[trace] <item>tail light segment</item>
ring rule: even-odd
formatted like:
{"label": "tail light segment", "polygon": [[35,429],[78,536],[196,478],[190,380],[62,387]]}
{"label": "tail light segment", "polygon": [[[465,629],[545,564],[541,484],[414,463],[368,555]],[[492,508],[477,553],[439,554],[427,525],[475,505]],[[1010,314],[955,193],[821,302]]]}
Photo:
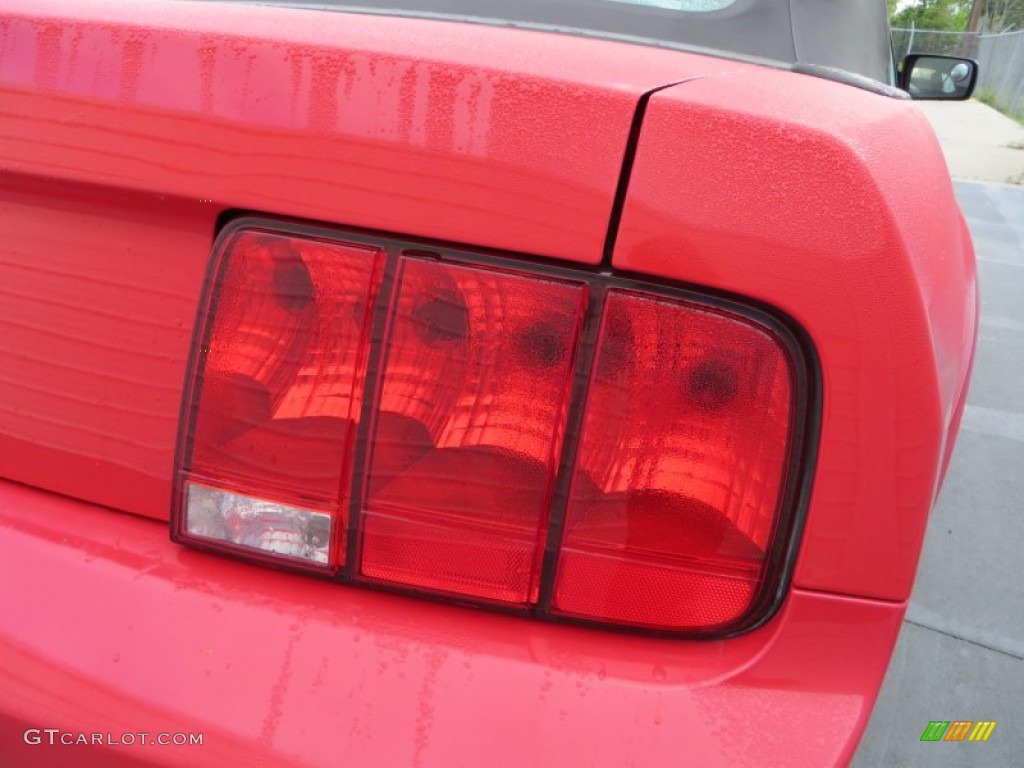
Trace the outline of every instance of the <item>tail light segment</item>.
{"label": "tail light segment", "polygon": [[174,540],[272,565],[316,572],[340,580],[408,590],[555,618],[679,634],[719,634],[743,629],[765,617],[777,602],[793,552],[812,383],[801,348],[787,328],[767,314],[739,304],[608,275],[249,218],[230,225],[218,240],[198,320],[179,441],[172,523]]}
{"label": "tail light segment", "polygon": [[[386,342],[363,519],[360,573],[369,579],[524,605],[535,599],[547,515],[564,428],[576,349],[586,296],[585,284],[465,265],[448,264],[406,255],[400,257],[390,330]],[[424,426],[421,455],[409,456],[409,441],[391,438],[387,425],[394,418]],[[395,452],[410,460],[407,466],[396,467]]]}

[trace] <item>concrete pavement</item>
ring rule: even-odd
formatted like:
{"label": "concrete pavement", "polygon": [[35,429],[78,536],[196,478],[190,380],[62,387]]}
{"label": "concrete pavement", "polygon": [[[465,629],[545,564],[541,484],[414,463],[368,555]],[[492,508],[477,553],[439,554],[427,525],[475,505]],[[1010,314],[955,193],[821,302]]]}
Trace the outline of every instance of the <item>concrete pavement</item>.
{"label": "concrete pavement", "polygon": [[971,100],[964,102],[915,102],[928,119],[940,140],[952,177],[958,179],[1024,185],[1024,126],[994,109],[977,101]]}

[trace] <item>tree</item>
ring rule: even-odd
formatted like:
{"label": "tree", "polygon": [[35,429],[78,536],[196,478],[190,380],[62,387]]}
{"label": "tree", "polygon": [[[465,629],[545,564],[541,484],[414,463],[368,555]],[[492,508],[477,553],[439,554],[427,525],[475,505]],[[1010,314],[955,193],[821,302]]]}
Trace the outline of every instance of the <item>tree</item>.
{"label": "tree", "polygon": [[1005,32],[1009,30],[1024,30],[1024,0],[974,0],[975,7],[971,13],[972,21],[977,25],[976,29],[983,29],[988,32]]}
{"label": "tree", "polygon": [[[920,0],[897,11],[896,9],[901,3],[890,0],[889,5],[891,24],[895,27],[911,27],[932,30],[963,31],[966,27],[972,4],[969,0]],[[1024,4],[1024,0],[993,0],[993,2],[1008,2]]]}

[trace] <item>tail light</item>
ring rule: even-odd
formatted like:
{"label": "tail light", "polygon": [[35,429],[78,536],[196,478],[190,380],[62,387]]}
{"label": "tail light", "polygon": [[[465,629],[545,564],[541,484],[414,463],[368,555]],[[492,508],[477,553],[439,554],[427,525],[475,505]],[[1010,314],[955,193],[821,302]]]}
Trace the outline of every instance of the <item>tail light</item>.
{"label": "tail light", "polygon": [[348,581],[449,597],[555,618],[692,634],[735,632],[763,618],[777,601],[792,553],[810,379],[798,345],[785,327],[761,311],[724,301],[609,276],[250,219],[234,224],[219,237],[200,316],[183,414],[172,521],[173,538],[192,545]]}

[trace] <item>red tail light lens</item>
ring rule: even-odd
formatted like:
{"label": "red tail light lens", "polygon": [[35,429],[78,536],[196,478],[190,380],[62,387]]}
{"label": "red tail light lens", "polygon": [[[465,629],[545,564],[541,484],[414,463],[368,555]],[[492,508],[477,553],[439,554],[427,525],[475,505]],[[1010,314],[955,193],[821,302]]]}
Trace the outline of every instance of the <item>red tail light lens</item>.
{"label": "red tail light lens", "polygon": [[662,631],[705,633],[746,627],[770,610],[794,541],[796,480],[805,438],[801,416],[809,405],[808,373],[792,336],[767,315],[733,304],[575,271],[444,252],[428,252],[376,239],[264,222],[234,225],[220,238],[197,333],[195,361],[184,412],[172,529],[177,540],[265,561],[324,571],[343,581],[372,583],[513,607],[524,612]]}
{"label": "red tail light lens", "polygon": [[741,319],[686,302],[614,290],[608,293],[586,409],[555,587],[554,609],[574,615],[654,628],[705,627],[726,624],[745,614],[756,596],[779,515],[792,410],[791,370],[784,351],[772,336]]}
{"label": "red tail light lens", "polygon": [[370,305],[382,262],[379,248],[295,238],[257,230],[240,232],[223,242],[197,352],[189,441],[192,445],[179,477],[185,488],[180,531],[213,545],[241,547],[317,565],[333,566],[342,560],[347,507],[347,467],[362,396]]}
{"label": "red tail light lens", "polygon": [[426,428],[421,454],[396,476],[393,450],[409,457],[409,443],[395,443],[386,429],[377,429],[364,521],[361,573],[368,577],[458,594],[524,604],[536,590],[548,510],[562,436],[585,291],[581,284],[402,256],[381,384],[378,424],[397,417],[416,420]]}

